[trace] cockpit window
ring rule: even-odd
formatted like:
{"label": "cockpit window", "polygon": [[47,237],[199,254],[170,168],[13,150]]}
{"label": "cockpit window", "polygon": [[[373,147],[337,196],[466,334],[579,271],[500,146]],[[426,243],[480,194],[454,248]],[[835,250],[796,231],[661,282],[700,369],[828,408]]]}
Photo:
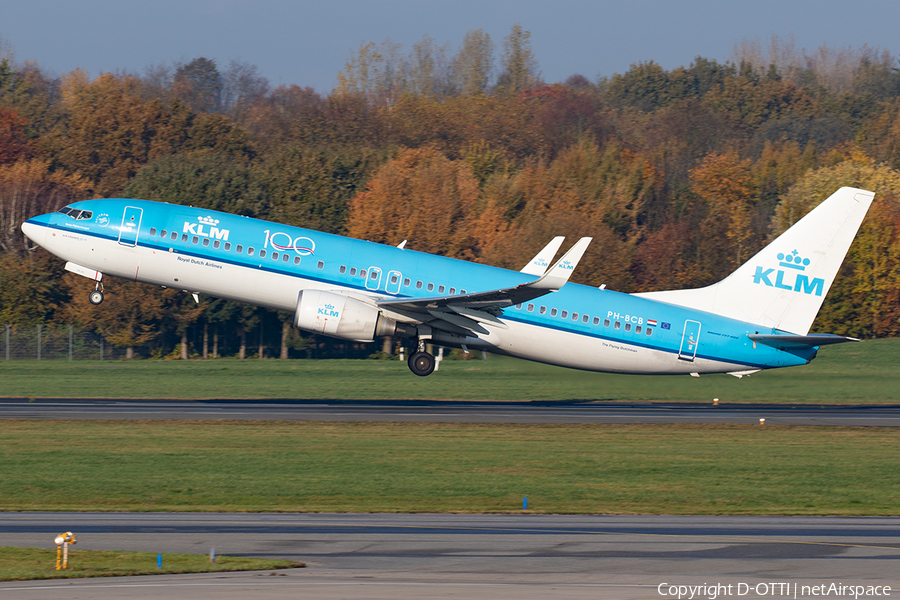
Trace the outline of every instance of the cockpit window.
{"label": "cockpit window", "polygon": [[91,219],[93,215],[92,211],[87,211],[76,209],[67,206],[62,208],[57,212],[64,214],[74,219],[78,220]]}

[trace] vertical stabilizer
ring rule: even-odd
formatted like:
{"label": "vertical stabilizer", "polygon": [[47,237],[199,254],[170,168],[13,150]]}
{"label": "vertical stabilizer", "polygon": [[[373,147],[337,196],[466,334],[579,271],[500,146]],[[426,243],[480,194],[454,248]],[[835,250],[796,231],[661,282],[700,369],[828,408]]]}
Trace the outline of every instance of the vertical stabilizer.
{"label": "vertical stabilizer", "polygon": [[800,335],[807,334],[874,197],[874,192],[848,187],[842,187],[747,262],[722,281],[706,288],[644,293],[639,296],[705,311]]}

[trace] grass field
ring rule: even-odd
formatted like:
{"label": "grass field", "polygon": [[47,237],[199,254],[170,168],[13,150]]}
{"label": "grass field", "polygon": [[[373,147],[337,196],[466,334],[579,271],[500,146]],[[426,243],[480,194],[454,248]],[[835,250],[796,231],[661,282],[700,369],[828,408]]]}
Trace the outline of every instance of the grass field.
{"label": "grass field", "polygon": [[826,347],[810,365],[759,373],[740,380],[727,375],[690,376],[628,376],[585,372],[493,356],[489,360],[443,361],[438,372],[424,379],[415,376],[399,361],[351,360],[315,360],[117,361],[0,361],[0,397],[176,398],[400,399],[528,400],[574,400],[682,402],[709,402],[717,396],[722,402],[840,404],[900,404],[900,338]]}
{"label": "grass field", "polygon": [[542,425],[181,421],[5,421],[0,432],[3,459],[0,463],[0,510],[199,511],[520,512],[525,495],[533,512],[564,513],[900,515],[900,479],[896,477],[900,434],[894,428],[853,428],[716,425]]}
{"label": "grass field", "polygon": [[285,569],[304,565],[291,561],[218,556],[215,564],[210,564],[208,555],[162,553],[162,568],[157,568],[157,554],[148,552],[137,552],[82,550],[75,546],[70,546],[68,569],[56,571],[56,549],[0,547],[0,581],[10,581],[156,574]]}

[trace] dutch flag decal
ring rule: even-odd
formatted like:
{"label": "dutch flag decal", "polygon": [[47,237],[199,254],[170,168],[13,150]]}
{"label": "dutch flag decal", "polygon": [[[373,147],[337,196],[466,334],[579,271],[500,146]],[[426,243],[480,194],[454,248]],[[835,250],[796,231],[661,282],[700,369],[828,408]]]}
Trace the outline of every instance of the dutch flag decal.
{"label": "dutch flag decal", "polygon": [[647,325],[650,326],[657,326],[657,321],[652,319],[648,319],[647,321]]}

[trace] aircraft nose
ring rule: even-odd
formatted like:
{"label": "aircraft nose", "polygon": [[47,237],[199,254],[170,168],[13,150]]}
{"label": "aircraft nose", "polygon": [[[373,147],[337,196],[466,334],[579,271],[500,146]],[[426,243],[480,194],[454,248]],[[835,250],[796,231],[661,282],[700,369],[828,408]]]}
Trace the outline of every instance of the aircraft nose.
{"label": "aircraft nose", "polygon": [[43,245],[45,234],[46,236],[46,228],[39,224],[30,221],[30,220],[22,223],[21,228],[24,234],[31,240],[39,245]]}

